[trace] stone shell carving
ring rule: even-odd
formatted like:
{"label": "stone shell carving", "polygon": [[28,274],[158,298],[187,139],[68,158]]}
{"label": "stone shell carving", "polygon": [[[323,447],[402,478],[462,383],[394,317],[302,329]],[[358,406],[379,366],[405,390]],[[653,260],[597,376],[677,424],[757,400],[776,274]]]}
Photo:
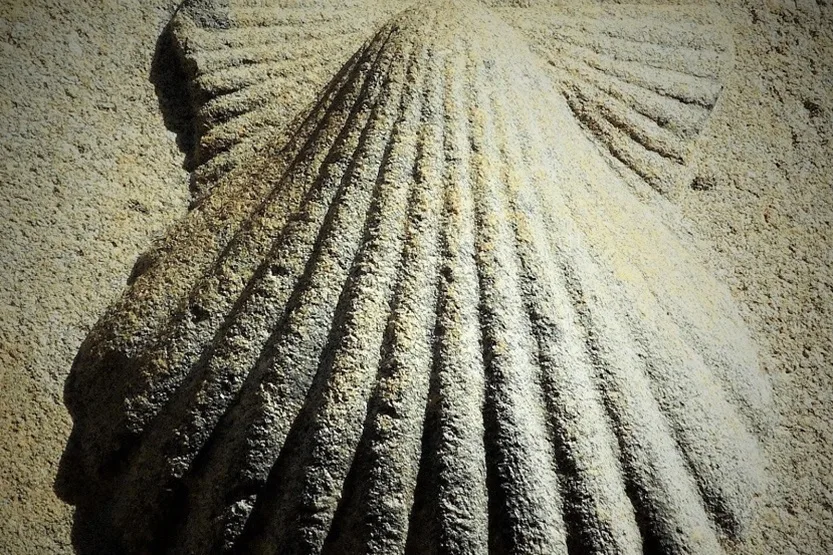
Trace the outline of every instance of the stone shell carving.
{"label": "stone shell carving", "polygon": [[[636,136],[604,135],[592,118],[637,118],[612,86],[604,99],[565,64],[553,70],[517,21],[545,22],[535,8],[491,8],[473,3],[426,3],[408,9],[380,2],[349,2],[342,13],[295,1],[262,7],[206,6],[196,1],[179,12],[172,26],[191,85],[200,133],[195,206],[144,261],[122,298],[113,305],[84,342],[67,383],[66,397],[75,425],[73,439],[93,507],[120,549],[127,552],[426,553],[721,553],[743,537],[768,482],[758,437],[771,427],[770,387],[758,367],[754,348],[728,292],[701,264],[692,241],[626,183],[606,151],[651,183],[644,168],[615,149],[650,147]],[[302,73],[303,53],[276,48],[283,33],[309,33],[309,42],[291,42],[333,56],[332,78]],[[662,134],[643,119],[633,128]],[[616,19],[599,28],[616,35]],[[638,16],[654,13],[649,8],[630,6]]]}

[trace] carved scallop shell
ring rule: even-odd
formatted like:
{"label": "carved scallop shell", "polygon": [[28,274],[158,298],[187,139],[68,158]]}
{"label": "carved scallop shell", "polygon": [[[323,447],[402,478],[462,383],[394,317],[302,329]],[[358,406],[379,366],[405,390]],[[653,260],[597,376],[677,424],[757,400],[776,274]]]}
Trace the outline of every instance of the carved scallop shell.
{"label": "carved scallop shell", "polygon": [[[484,5],[434,2],[393,14],[346,62],[306,109],[303,83],[292,97],[293,76],[276,92],[258,86],[284,78],[264,67],[226,87],[230,73],[251,58],[254,66],[273,64],[273,53],[247,41],[304,28],[316,8],[201,10],[197,2],[173,23],[183,59],[188,61],[203,121],[220,114],[201,139],[207,162],[227,153],[233,163],[216,174],[203,173],[205,191],[195,207],[147,259],[131,286],[91,332],[75,362],[65,393],[93,506],[78,514],[104,513],[118,549],[132,552],[423,553],[720,553],[744,535],[767,481],[758,436],[769,428],[770,391],[732,298],[698,260],[691,242],[636,196],[585,133],[570,98],[520,33]],[[235,143],[215,149],[215,128],[241,124]],[[239,91],[248,96],[237,115],[229,107]],[[270,120],[250,99],[263,93]],[[284,100],[300,114],[271,112]],[[330,29],[356,22],[336,16]],[[228,96],[223,109],[206,108]]]}

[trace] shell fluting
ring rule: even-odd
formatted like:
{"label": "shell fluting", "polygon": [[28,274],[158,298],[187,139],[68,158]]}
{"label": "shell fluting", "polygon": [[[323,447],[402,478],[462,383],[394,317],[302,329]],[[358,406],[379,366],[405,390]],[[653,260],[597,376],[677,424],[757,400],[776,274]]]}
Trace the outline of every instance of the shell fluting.
{"label": "shell fluting", "polygon": [[[593,53],[575,69],[567,59],[593,42],[566,23],[559,71],[542,56],[523,23],[548,25],[543,8],[489,8],[471,2],[429,3],[404,10],[368,1],[365,24],[313,6],[210,7],[195,2],[175,19],[172,30],[189,77],[201,134],[200,191],[193,209],[150,254],[128,289],[89,334],[71,371],[66,396],[93,506],[78,514],[104,513],[113,542],[126,552],[427,553],[722,553],[744,537],[768,482],[759,438],[771,427],[770,391],[748,333],[728,292],[699,261],[697,247],[630,187],[600,146],[633,148],[599,136],[594,117],[628,134],[627,141],[659,153],[664,163],[684,167],[686,131],[663,129],[618,93],[601,96],[602,87],[648,86],[637,63],[615,64]],[[286,33],[309,33],[309,43],[331,48],[340,66],[312,97],[284,54],[270,47]],[[709,52],[703,52],[702,75],[660,74],[655,94],[680,101],[697,114],[715,104]],[[598,31],[628,42],[613,20]],[[681,34],[693,51],[709,37]],[[648,36],[672,38],[649,20]],[[650,184],[646,166],[628,166]],[[650,41],[627,52],[653,52]],[[564,22],[583,18],[563,8]],[[344,2],[347,14],[366,3]]]}

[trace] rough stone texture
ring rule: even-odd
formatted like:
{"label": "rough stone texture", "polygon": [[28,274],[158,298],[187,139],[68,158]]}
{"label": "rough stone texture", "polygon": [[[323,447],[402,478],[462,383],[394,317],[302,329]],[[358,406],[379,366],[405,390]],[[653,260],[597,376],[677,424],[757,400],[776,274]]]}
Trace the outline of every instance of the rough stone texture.
{"label": "rough stone texture", "polygon": [[[160,205],[122,226],[116,220],[132,213],[121,204],[129,197],[112,184],[144,173],[127,189],[146,199],[184,199],[183,188],[172,188],[179,177],[175,153],[155,109],[147,73],[156,36],[167,15],[129,6],[102,12],[74,2],[59,6],[3,7],[6,42],[4,108],[3,147],[9,152],[1,192],[10,232],[2,241],[3,258],[16,271],[2,271],[3,414],[2,459],[0,544],[12,553],[58,551],[69,546],[68,511],[51,494],[52,479],[68,425],[56,396],[84,330],[94,320],[109,296],[119,291],[135,255],[174,210]],[[776,403],[785,415],[775,440],[769,443],[773,470],[784,493],[767,500],[766,517],[752,523],[759,528],[739,550],[758,553],[831,551],[829,398],[830,392],[831,329],[830,222],[831,13],[829,5],[803,2],[724,4],[724,12],[734,28],[735,62],[713,116],[692,153],[700,163],[694,189],[681,189],[674,201],[691,220],[694,232],[708,237],[720,254],[712,262],[722,270],[754,331],[766,370],[775,382]],[[99,49],[97,73],[88,59],[63,55],[68,30],[85,29],[82,48],[102,36],[101,45],[136,41],[134,49]],[[53,84],[61,74],[70,79],[96,75],[95,85],[62,102]],[[98,120],[97,111],[84,111],[102,98],[131,97],[125,90],[136,91],[117,118]],[[43,174],[62,178],[76,197],[73,210],[55,211],[51,182]],[[97,140],[97,148],[80,151],[77,164],[62,164],[56,149],[82,139]],[[160,150],[141,162],[113,163],[123,153]],[[88,123],[67,136],[55,134],[63,120]],[[103,242],[87,217],[106,225]],[[83,245],[87,256],[75,260],[75,244]],[[58,272],[43,269],[68,259]],[[76,546],[90,539],[76,534]],[[51,217],[51,225],[37,227]]]}
{"label": "rough stone texture", "polygon": [[0,551],[13,554],[69,552],[72,509],[58,500],[52,488],[71,423],[62,402],[63,383],[78,347],[96,319],[122,288],[132,263],[154,237],[184,212],[188,196],[187,177],[172,134],[166,130],[150,78],[155,45],[161,29],[171,17],[173,6],[93,2],[11,1],[0,4],[0,248],[0,525]]}
{"label": "rough stone texture", "polygon": [[[171,39],[193,83],[196,165],[231,160],[218,173],[201,174],[193,211],[134,269],[130,288],[88,335],[67,382],[66,401],[75,424],[66,460],[78,461],[76,520],[103,523],[116,550],[192,552],[418,552],[631,553],[717,553],[746,536],[768,484],[758,437],[773,424],[769,384],[760,372],[750,338],[727,291],[703,268],[693,241],[674,225],[675,210],[645,184],[640,188],[623,180],[578,124],[582,111],[517,31],[482,4],[435,2],[397,14],[381,26],[298,116],[281,115],[275,98],[257,99],[251,89],[288,90],[290,108],[305,84],[281,76],[268,59],[225,65],[251,42],[272,44],[317,18],[320,8],[220,8],[220,15],[207,15],[203,5],[184,8],[172,25]],[[231,143],[217,139],[238,128]],[[538,20],[536,10],[512,8]]]}

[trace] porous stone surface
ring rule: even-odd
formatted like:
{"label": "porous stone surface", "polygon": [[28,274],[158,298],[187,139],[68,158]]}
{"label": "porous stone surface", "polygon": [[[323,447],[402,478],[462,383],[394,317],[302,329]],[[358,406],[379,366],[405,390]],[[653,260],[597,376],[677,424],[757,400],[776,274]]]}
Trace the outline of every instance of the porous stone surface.
{"label": "porous stone surface", "polygon": [[137,256],[172,222],[184,214],[188,196],[187,176],[173,134],[166,129],[151,79],[155,44],[161,30],[171,16],[173,7],[158,3],[11,1],[0,6],[0,271],[0,552],[13,553],[71,553],[72,507],[57,499],[54,482],[71,424],[62,401],[63,385],[71,362],[91,325],[124,287],[125,278]]}
{"label": "porous stone surface", "polygon": [[[388,17],[295,118],[274,110],[275,99],[253,100],[252,88],[304,87],[275,72],[270,60],[226,68],[227,54],[258,40],[314,20],[315,9],[186,6],[173,23],[171,40],[191,77],[197,165],[228,159],[220,172],[201,175],[193,209],[134,269],[129,289],[87,336],[67,382],[66,401],[75,425],[66,456],[82,468],[75,480],[88,488],[77,500],[77,519],[104,523],[116,550],[194,552],[330,552],[717,553],[744,539],[769,482],[758,438],[772,429],[771,393],[730,293],[701,264],[696,243],[669,221],[675,213],[652,188],[627,182],[580,125],[577,106],[521,35],[492,10],[476,2],[430,2]],[[218,140],[230,128],[243,129],[231,144]]]}
{"label": "porous stone surface", "polygon": [[[528,45],[540,59],[546,42],[512,18],[508,7],[440,19],[400,17],[389,42],[361,45],[399,11],[368,2],[364,18],[320,8],[299,16],[324,44],[297,56],[308,66],[296,74],[289,65],[224,90],[225,76],[199,84],[201,44],[191,48],[181,40],[193,31],[165,33],[157,48],[184,61],[172,84],[191,82],[191,101],[176,123],[192,174],[194,211],[134,266],[131,288],[89,336],[66,397],[84,441],[67,448],[56,485],[60,497],[77,505],[73,547],[92,553],[134,548],[266,547],[299,539],[306,550],[422,548],[563,549],[626,552],[642,541],[667,551],[822,552],[830,549],[830,428],[824,407],[830,392],[830,196],[830,6],[816,2],[722,3],[720,14],[683,9],[669,24],[704,37],[702,51],[719,54],[709,76],[723,91],[700,107],[713,112],[683,142],[685,157],[673,161],[695,180],[651,179],[626,153],[676,144],[636,115],[618,93],[581,95],[586,79],[565,90],[576,57],[525,72],[514,64]],[[80,340],[152,235],[184,208],[185,188],[172,138],[167,138],[147,80],[154,43],[170,12],[130,6],[99,10],[71,4],[3,7],[6,83],[3,146],[10,154],[0,195],[10,229],[1,246],[10,268],[2,276],[3,422],[0,544],[11,553],[69,551],[70,511],[51,492],[68,425],[58,393]],[[732,302],[718,284],[713,302],[722,324],[710,328],[712,268],[722,275],[750,325],[783,416],[773,439],[759,433],[775,415],[760,394],[767,386],[755,377],[755,355]],[[346,122],[329,136],[325,161],[298,145],[293,175],[280,157],[311,114]],[[210,34],[234,29],[234,22],[285,33],[294,25],[262,25],[204,3],[176,20]],[[282,180],[300,206],[301,192],[335,195],[286,213],[280,226],[265,212],[253,219],[260,193]],[[595,6],[577,4],[582,33],[603,51],[587,58],[600,83],[612,77],[602,64],[618,38],[594,18]],[[343,252],[308,246],[311,234],[356,251],[343,280],[311,281],[318,262]],[[368,210],[349,223],[363,236],[331,237],[335,215],[356,206],[346,193],[374,186]],[[282,356],[316,372],[306,393],[266,378]],[[234,241],[224,230],[240,225],[256,249],[224,251],[227,263],[189,277],[188,269]],[[760,490],[766,474],[742,458],[768,461],[779,492],[759,499],[759,513],[738,507]],[[681,344],[701,359],[682,380],[663,361]],[[247,96],[265,77],[284,80],[275,92],[312,78],[286,98]],[[577,186],[552,190],[540,185],[553,167],[569,167]],[[388,168],[369,150],[357,158],[358,146],[399,152],[413,164]],[[604,250],[615,239],[656,229],[657,244],[622,241],[621,254]],[[519,28],[505,47],[487,41],[500,27],[493,14]],[[80,48],[100,44],[95,56],[60,55],[79,46],[43,21],[79,35]],[[91,78],[97,78],[62,102],[55,81]],[[119,224],[131,195],[159,204]],[[72,210],[59,208],[49,180],[72,186]],[[251,116],[220,134],[211,132],[259,103],[271,117]],[[597,12],[615,20],[629,8],[656,21],[657,8],[630,5]],[[714,370],[725,371],[701,400],[686,395]],[[263,340],[266,319],[287,313],[285,332]],[[58,151],[79,141],[94,141],[69,165]],[[325,342],[317,361],[284,346]],[[644,363],[645,391],[620,378]],[[325,36],[336,23],[357,33],[338,44]],[[348,65],[319,105],[307,107],[346,61]],[[175,378],[190,349],[201,354],[184,380]],[[375,104],[337,100],[352,85]],[[301,53],[310,36],[289,33],[283,43]],[[298,280],[282,306],[270,287]],[[682,292],[656,273],[687,272]],[[538,246],[577,236],[544,259]],[[117,121],[98,101],[121,96]],[[495,108],[475,117],[447,119],[482,104]],[[669,266],[661,251],[692,260],[681,269]],[[339,187],[309,174],[328,166]],[[344,290],[334,302],[302,292]],[[385,284],[391,294],[374,299],[367,285]],[[125,382],[100,377],[113,367],[131,378]],[[735,419],[741,426],[693,426],[699,417],[709,424]],[[385,144],[355,118],[389,133]],[[254,138],[211,170],[211,160]],[[406,192],[391,187],[395,175],[408,175]],[[142,152],[142,160],[113,164],[124,153]],[[665,52],[681,52],[689,38],[674,39]],[[295,251],[273,264],[277,243]],[[183,349],[153,350],[163,336]],[[424,146],[442,142],[442,158],[432,158]],[[707,237],[711,251],[700,251],[691,234]],[[570,361],[581,372],[558,372],[558,361]],[[604,133],[599,117],[628,134]],[[663,466],[651,473],[651,453],[661,453]],[[218,410],[240,385],[231,412]],[[633,318],[654,297],[650,318]],[[448,248],[453,223],[464,239]],[[243,54],[230,66],[258,66]],[[440,77],[428,87],[410,75]],[[388,179],[369,185],[374,167]],[[628,426],[636,418],[666,426]],[[379,62],[355,66],[370,51]],[[243,368],[247,381],[224,380]],[[663,36],[656,22],[643,36]],[[478,71],[447,71],[455,62]],[[281,432],[292,409],[297,423]],[[428,358],[428,372],[409,371]],[[319,325],[307,315],[332,314]],[[186,247],[202,224],[203,238]],[[641,360],[627,367],[629,351]]]}

